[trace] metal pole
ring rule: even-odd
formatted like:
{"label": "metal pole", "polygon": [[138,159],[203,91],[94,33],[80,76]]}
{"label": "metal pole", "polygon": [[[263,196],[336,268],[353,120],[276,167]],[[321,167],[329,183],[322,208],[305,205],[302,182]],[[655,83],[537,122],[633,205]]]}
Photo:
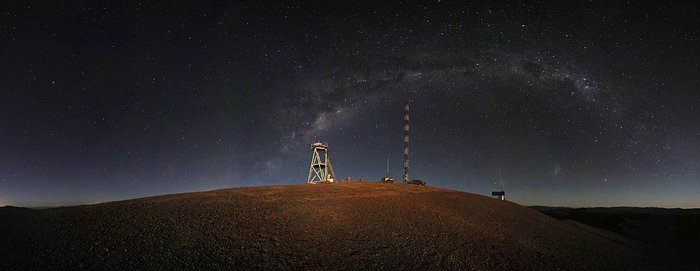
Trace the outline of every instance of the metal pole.
{"label": "metal pole", "polygon": [[389,175],[388,173],[389,171],[389,166],[390,152],[387,157],[386,172],[385,178],[386,177],[390,176]]}

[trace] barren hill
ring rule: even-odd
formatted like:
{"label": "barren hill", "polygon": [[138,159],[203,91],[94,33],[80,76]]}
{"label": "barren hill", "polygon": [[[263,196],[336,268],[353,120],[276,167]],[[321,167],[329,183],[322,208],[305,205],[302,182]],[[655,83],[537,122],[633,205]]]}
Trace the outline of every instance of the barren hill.
{"label": "barren hill", "polygon": [[34,211],[33,209],[23,207],[7,206],[3,206],[5,207],[0,207],[0,216],[5,215],[12,215],[26,213]]}
{"label": "barren hill", "polygon": [[467,270],[638,270],[671,269],[659,258],[647,252],[647,248],[620,236],[614,238],[576,227],[517,204],[468,193],[429,187],[393,184],[352,183],[327,185],[298,185],[240,188],[153,197],[92,205],[60,208],[0,217],[0,270],[47,269],[140,269],[163,270],[196,269],[308,269],[343,270],[411,269],[434,270],[444,269]]}

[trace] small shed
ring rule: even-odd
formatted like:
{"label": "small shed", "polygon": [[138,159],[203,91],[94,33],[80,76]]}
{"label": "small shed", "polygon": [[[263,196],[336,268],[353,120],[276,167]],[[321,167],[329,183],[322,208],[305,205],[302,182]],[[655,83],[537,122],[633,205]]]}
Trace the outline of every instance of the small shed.
{"label": "small shed", "polygon": [[500,200],[505,200],[505,192],[503,191],[493,191],[492,194],[493,197]]}

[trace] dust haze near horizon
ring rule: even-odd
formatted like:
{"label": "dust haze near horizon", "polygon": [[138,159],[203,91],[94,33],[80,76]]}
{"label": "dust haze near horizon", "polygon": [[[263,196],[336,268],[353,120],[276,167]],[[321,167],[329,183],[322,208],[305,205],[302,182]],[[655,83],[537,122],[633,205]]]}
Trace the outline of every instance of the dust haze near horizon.
{"label": "dust haze near horizon", "polygon": [[0,205],[49,206],[85,204],[147,196],[245,186],[296,184],[305,182],[312,139],[327,141],[338,178],[353,177],[375,181],[384,175],[387,154],[391,155],[390,176],[401,177],[402,131],[402,102],[411,99],[411,177],[435,186],[486,195],[502,186],[508,199],[523,205],[585,206],[700,207],[700,91],[697,3],[599,3],[586,1],[510,2],[506,3],[442,1],[391,3],[372,5],[341,2],[306,4],[279,2],[257,3],[190,2],[179,6],[151,3],[96,3],[89,1],[62,3],[28,2],[0,2],[0,36],[5,43],[0,50],[3,61],[0,73]]}

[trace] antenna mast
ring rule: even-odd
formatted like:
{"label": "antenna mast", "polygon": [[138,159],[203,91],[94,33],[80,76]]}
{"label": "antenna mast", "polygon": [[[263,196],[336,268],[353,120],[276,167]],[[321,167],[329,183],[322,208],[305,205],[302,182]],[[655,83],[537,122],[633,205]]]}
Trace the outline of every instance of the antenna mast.
{"label": "antenna mast", "polygon": [[407,99],[404,106],[404,127],[403,132],[404,138],[403,147],[404,145],[403,152],[403,158],[404,156],[403,166],[404,170],[403,175],[403,182],[405,183],[409,182],[409,178],[408,174],[409,170],[409,119],[410,105]]}

